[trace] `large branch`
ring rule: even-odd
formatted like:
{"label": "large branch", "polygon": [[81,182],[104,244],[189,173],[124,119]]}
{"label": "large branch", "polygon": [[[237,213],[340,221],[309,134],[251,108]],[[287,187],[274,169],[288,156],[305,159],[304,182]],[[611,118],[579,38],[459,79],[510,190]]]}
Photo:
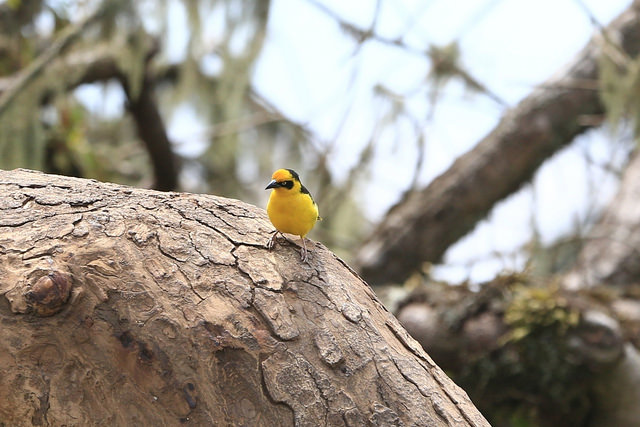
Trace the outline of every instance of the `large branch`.
{"label": "large branch", "polygon": [[[511,194],[529,180],[543,161],[568,144],[591,125],[584,123],[584,116],[604,114],[597,89],[598,69],[597,60],[606,45],[599,34],[584,48],[566,71],[550,79],[505,115],[496,127],[470,151],[458,158],[452,166],[424,189],[410,194],[392,208],[360,249],[356,257],[356,264],[362,275],[371,283],[382,283],[403,280],[425,262],[437,262],[451,245],[470,231],[498,201]],[[640,2],[636,2],[604,30],[609,39],[618,40],[621,48],[630,56],[636,56],[640,48]],[[591,84],[592,88],[585,88],[585,82]]]}
{"label": "large branch", "polygon": [[177,425],[184,421],[196,425],[488,425],[463,391],[456,386],[382,306],[365,283],[321,244],[313,244],[310,265],[300,262],[298,248],[283,244],[268,252],[265,246],[271,227],[263,210],[238,201],[211,196],[165,193],[20,170],[0,173],[0,417],[6,425]]}

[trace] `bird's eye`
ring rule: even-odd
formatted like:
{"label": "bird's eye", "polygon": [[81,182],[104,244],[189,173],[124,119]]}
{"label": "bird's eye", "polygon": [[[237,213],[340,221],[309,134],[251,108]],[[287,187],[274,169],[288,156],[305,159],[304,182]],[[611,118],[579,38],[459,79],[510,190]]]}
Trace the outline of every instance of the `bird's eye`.
{"label": "bird's eye", "polygon": [[281,186],[288,189],[292,189],[293,187],[293,181],[291,180],[286,180],[288,181],[283,181],[281,185],[283,185]]}

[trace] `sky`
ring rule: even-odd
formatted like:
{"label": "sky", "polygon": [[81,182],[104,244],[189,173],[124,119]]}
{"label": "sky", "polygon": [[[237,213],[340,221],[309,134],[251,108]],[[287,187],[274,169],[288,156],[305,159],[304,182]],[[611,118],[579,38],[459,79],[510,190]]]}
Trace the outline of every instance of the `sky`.
{"label": "sky", "polygon": [[[401,39],[413,52],[373,40],[358,47],[336,22],[335,16],[359,28],[368,29],[374,20],[376,0],[272,0],[266,42],[254,70],[253,83],[256,90],[287,116],[309,127],[317,137],[318,150],[331,145],[330,166],[337,179],[344,179],[381,118],[385,107],[373,89],[379,84],[407,96],[409,113],[427,123],[424,129],[425,160],[419,171],[418,186],[425,186],[492,129],[505,111],[505,107],[485,96],[471,93],[456,81],[447,85],[433,110],[424,91],[417,91],[430,71],[430,63],[420,51],[458,41],[463,64],[469,73],[502,99],[510,108],[546,79],[563,68],[588,41],[596,29],[586,9],[604,26],[629,5],[631,0],[541,0],[534,2],[507,0],[381,0],[373,32],[386,39]],[[530,184],[498,205],[476,229],[447,251],[444,264],[435,268],[434,277],[454,282],[468,280],[475,282],[491,279],[500,269],[522,269],[525,258],[516,250],[529,242],[534,228],[544,243],[550,243],[588,220],[615,194],[616,177],[597,165],[611,162],[619,166],[624,162],[626,150],[612,143],[608,130],[591,131],[543,165]],[[407,122],[382,133],[374,155],[373,165],[360,196],[370,220],[376,223],[410,185],[418,149],[413,129]],[[181,155],[196,155],[204,149],[207,124],[199,122],[193,110],[186,105],[174,114],[167,128]],[[169,60],[180,60],[186,46],[187,18],[180,0],[169,0],[166,55]],[[78,97],[93,108],[102,108],[105,114],[118,114],[117,92],[87,87],[78,92]],[[205,26],[205,43],[215,44],[223,27],[214,15]],[[203,65],[213,72],[219,65],[213,61]]]}

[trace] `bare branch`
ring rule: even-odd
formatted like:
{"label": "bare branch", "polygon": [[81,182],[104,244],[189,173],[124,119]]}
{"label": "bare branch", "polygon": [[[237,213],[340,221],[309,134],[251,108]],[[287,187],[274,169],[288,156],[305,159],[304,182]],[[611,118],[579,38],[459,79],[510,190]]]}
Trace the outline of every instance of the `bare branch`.
{"label": "bare branch", "polygon": [[346,21],[332,10],[322,3],[316,0],[307,0],[319,10],[334,19],[346,33],[350,35],[360,44],[369,39],[377,41],[383,44],[397,47],[409,52],[422,56],[428,57],[428,52],[406,44],[401,38],[394,38],[394,39],[381,36],[375,33],[372,28],[366,30],[360,28],[353,24]]}
{"label": "bare branch", "polygon": [[150,156],[154,172],[154,181],[153,188],[162,191],[176,190],[178,183],[178,174],[179,168],[161,115],[157,105],[154,93],[155,84],[154,79],[149,70],[149,63],[159,50],[159,45],[155,43],[146,54],[145,69],[140,89],[134,94],[129,80],[123,73],[119,73],[118,77],[128,99],[128,109],[134,119],[139,137],[145,145]]}

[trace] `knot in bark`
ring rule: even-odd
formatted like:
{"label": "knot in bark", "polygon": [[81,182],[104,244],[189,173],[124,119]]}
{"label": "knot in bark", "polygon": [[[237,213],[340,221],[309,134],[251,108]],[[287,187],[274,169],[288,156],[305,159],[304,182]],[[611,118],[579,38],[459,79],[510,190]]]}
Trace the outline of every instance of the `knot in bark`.
{"label": "knot in bark", "polygon": [[56,270],[52,270],[46,275],[40,277],[30,289],[23,294],[27,304],[28,309],[36,315],[42,317],[52,316],[60,311],[69,299],[72,284],[71,275]]}

